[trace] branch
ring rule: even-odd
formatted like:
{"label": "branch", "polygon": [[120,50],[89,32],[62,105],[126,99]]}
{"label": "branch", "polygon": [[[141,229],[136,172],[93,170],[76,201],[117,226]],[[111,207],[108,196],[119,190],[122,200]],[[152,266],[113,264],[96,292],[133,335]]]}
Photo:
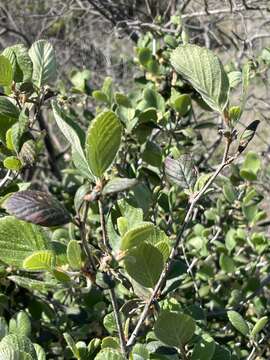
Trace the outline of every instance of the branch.
{"label": "branch", "polygon": [[2,180],[1,178],[0,185],[0,191],[2,187],[4,187],[5,184],[10,180],[12,180],[11,174],[12,174],[11,170],[8,170],[4,178]]}
{"label": "branch", "polygon": [[138,322],[127,343],[127,347],[129,348],[133,346],[136,340],[139,331],[142,325],[146,318],[151,305],[157,296],[162,286],[165,281],[171,266],[172,262],[175,257],[178,247],[183,240],[183,234],[187,227],[191,219],[192,213],[195,206],[202,196],[209,188],[221,171],[237,157],[235,156],[228,158],[229,149],[231,144],[231,139],[225,139],[227,140],[222,162],[211,177],[207,182],[203,188],[195,195],[191,201],[181,228],[177,236],[175,244],[166,263],[166,264],[154,289],[142,312]]}

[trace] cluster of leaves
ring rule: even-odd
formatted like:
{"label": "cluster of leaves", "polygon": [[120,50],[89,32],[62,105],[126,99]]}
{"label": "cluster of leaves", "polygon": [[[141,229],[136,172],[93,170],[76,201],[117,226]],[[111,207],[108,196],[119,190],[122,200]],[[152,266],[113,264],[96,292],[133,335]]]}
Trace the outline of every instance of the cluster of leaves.
{"label": "cluster of leaves", "polygon": [[[255,134],[259,121],[252,121],[239,136],[237,126],[245,108],[249,82],[268,67],[264,51],[257,64],[249,60],[241,70],[223,67],[218,57],[209,50],[196,45],[180,44],[180,39],[168,36],[154,54],[151,48],[152,38],[150,33],[139,40],[135,61],[141,72],[129,94],[118,93],[110,78],[106,78],[101,89],[93,90],[89,85],[90,71],[73,72],[70,80],[73,88],[53,85],[56,75],[56,58],[52,46],[45,40],[35,42],[29,50],[23,45],[15,45],[4,50],[0,57],[0,85],[3,90],[0,100],[1,165],[4,176],[1,182],[0,255],[1,266],[0,323],[0,353],[3,360],[42,360],[47,358],[88,360],[95,359],[170,359],[215,360],[220,359],[269,358],[268,337],[268,299],[264,294],[269,266],[268,235],[260,228],[268,215],[260,206],[263,197],[256,186],[261,170],[261,159],[255,151],[244,151]],[[56,158],[52,146],[49,125],[51,120],[61,143],[68,143],[68,148]],[[34,176],[45,182],[43,186],[33,186]],[[241,85],[240,99],[233,90]],[[39,170],[44,164],[50,167],[51,171]],[[44,120],[43,109],[51,105]],[[206,116],[207,120],[198,119],[197,114]],[[232,98],[240,104],[232,106]]]}

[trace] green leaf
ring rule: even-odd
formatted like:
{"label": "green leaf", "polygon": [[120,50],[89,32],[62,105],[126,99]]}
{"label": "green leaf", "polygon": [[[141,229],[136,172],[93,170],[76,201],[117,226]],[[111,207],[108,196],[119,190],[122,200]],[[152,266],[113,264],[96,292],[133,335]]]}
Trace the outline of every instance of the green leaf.
{"label": "green leaf", "polygon": [[95,180],[88,164],[83,150],[81,144],[79,137],[75,130],[68,123],[65,114],[62,109],[61,110],[56,101],[53,101],[52,104],[53,111],[56,122],[59,128],[62,132],[67,140],[72,146],[72,155],[74,164],[82,174],[90,180]]}
{"label": "green leaf", "polygon": [[119,342],[118,338],[109,336],[104,338],[103,338],[101,346],[102,349],[107,348],[119,349]]}
{"label": "green leaf", "polygon": [[229,108],[229,118],[232,122],[233,124],[239,120],[241,115],[241,108],[238,106],[233,106]]}
{"label": "green leaf", "polygon": [[165,44],[172,48],[176,48],[178,44],[178,42],[175,37],[176,36],[171,35],[167,35],[169,34],[165,35],[163,39],[164,39]]}
{"label": "green leaf", "polygon": [[212,358],[212,360],[231,360],[231,354],[229,350],[223,346],[216,344],[215,352]]}
{"label": "green leaf", "polygon": [[146,66],[148,62],[152,59],[152,53],[150,49],[148,48],[140,48],[138,52],[138,59],[140,63],[144,66]]}
{"label": "green leaf", "polygon": [[156,243],[157,242],[155,238],[156,234],[156,229],[154,224],[149,222],[143,222],[137,226],[133,227],[128,231],[126,232],[121,241],[121,250],[126,250],[139,245],[143,242],[147,241]]}
{"label": "green leaf", "polygon": [[121,353],[121,352],[115,349],[110,348],[107,348],[103,349],[96,355],[95,360],[125,360],[124,356]]}
{"label": "green leaf", "polygon": [[219,260],[221,269],[226,273],[234,273],[235,269],[235,265],[233,259],[227,255],[223,253],[222,253]]}
{"label": "green leaf", "polygon": [[17,157],[13,156],[8,156],[10,157],[6,157],[3,162],[5,168],[10,169],[8,170],[18,171],[22,168],[22,164],[20,160]]}
{"label": "green leaf", "polygon": [[126,199],[120,199],[117,204],[120,212],[122,216],[124,216],[128,221],[128,228],[129,230],[135,227],[141,223],[143,222],[143,210],[133,203],[130,202]]}
{"label": "green leaf", "polygon": [[38,147],[37,143],[33,140],[29,140],[25,142],[24,142],[19,153],[19,158],[21,162],[23,165],[24,166],[30,165],[31,167],[35,162],[37,157],[38,151]]}
{"label": "green leaf", "polygon": [[189,81],[194,88],[198,91],[206,103],[213,109],[221,113],[223,112],[228,102],[229,94],[229,81],[226,73],[218,57],[209,50],[195,45],[190,45],[188,44],[180,46],[173,51],[171,57],[171,63],[176,70],[185,80]]}
{"label": "green leaf", "polygon": [[69,333],[65,332],[63,335],[74,356],[76,359],[80,360],[80,356],[79,351],[77,347],[75,342]]}
{"label": "green leaf", "polygon": [[269,317],[265,316],[261,318],[256,322],[256,323],[253,328],[251,332],[251,336],[255,337],[260,331],[262,331],[265,326],[268,322],[268,318]]}
{"label": "green leaf", "polygon": [[228,311],[228,313],[227,314],[230,322],[236,330],[238,330],[242,335],[247,336],[249,333],[249,328],[246,322],[241,315],[237,312],[232,310],[233,311]]}
{"label": "green leaf", "polygon": [[7,87],[11,85],[13,78],[13,69],[9,59],[2,55],[0,55],[0,86],[7,86]]}
{"label": "green leaf", "polygon": [[111,77],[106,77],[104,80],[101,91],[105,94],[109,104],[112,104],[113,98],[113,82]]}
{"label": "green leaf", "polygon": [[119,149],[121,141],[122,126],[119,120],[116,116],[112,111],[104,111],[95,118],[91,123],[87,133],[86,146],[86,154],[89,166],[93,174],[98,177],[102,177],[104,173],[109,167],[112,163]]}
{"label": "green leaf", "polygon": [[17,83],[31,81],[32,78],[33,66],[30,56],[29,56],[27,47],[23,44],[17,44],[15,45],[7,48],[3,51],[3,55],[8,58],[12,65],[14,77],[14,81]]}
{"label": "green leaf", "polygon": [[143,286],[147,288],[154,288],[159,278],[163,268],[163,256],[159,250],[154,246],[148,243],[143,243],[136,247],[129,250],[128,254],[124,259],[124,263],[127,273],[136,281]]}
{"label": "green leaf", "polygon": [[31,335],[31,322],[29,317],[25,311],[20,311],[11,318],[9,324],[9,333],[14,334],[21,336],[25,336],[30,337]]}
{"label": "green leaf", "polygon": [[172,103],[172,107],[178,112],[180,116],[184,116],[189,110],[191,106],[191,101],[190,96],[186,94],[182,94],[175,98]]}
{"label": "green leaf", "polygon": [[46,355],[44,349],[38,344],[35,343],[33,344],[37,355],[37,359],[40,360],[46,360]]}
{"label": "green leaf", "polygon": [[30,222],[39,225],[48,227],[57,226],[63,225],[70,222],[71,218],[69,213],[57,199],[53,197],[49,194],[45,192],[29,190],[25,190],[13,194],[5,201],[4,206],[8,213],[17,217],[18,219]]}
{"label": "green leaf", "polygon": [[169,181],[179,186],[185,190],[187,189],[192,191],[194,185],[196,181],[197,174],[192,158],[188,155],[182,155],[176,160],[168,156],[165,160],[165,173]]}
{"label": "green leaf", "polygon": [[0,255],[0,260],[9,265],[18,267],[22,268],[23,263],[24,259],[31,255],[34,251],[50,249],[51,246],[47,237],[40,227],[17,219],[11,216],[7,216],[0,219],[0,246],[1,250]]}
{"label": "green leaf", "polygon": [[82,71],[77,71],[76,73],[72,75],[70,79],[72,84],[73,84],[76,89],[83,93],[87,91],[87,82],[90,78],[91,76],[91,72],[88,70],[86,69]]}
{"label": "green leaf", "polygon": [[257,174],[258,172],[261,168],[261,162],[260,158],[257,154],[256,152],[250,151],[246,154],[245,160],[243,164],[240,169],[240,173],[241,177],[249,181],[252,181],[257,179]]}
{"label": "green leaf", "polygon": [[67,250],[67,257],[69,264],[73,269],[78,270],[82,267],[82,252],[81,248],[79,244],[76,240],[72,240],[68,243]]}
{"label": "green leaf", "polygon": [[166,345],[175,347],[180,348],[186,344],[192,337],[195,331],[196,327],[195,322],[191,316],[177,312],[170,311],[166,310],[162,310],[155,324],[154,329],[155,334],[159,340],[165,343]]}
{"label": "green leaf", "polygon": [[253,138],[256,132],[258,126],[260,122],[259,120],[256,120],[254,121],[248,125],[241,135],[240,138],[238,148],[238,152],[241,153],[245,150],[249,143]]}
{"label": "green leaf", "polygon": [[8,347],[6,346],[2,348],[0,344],[0,356],[1,360],[34,360],[32,356],[30,354],[23,351],[18,350],[14,350],[11,345]]}
{"label": "green leaf", "polygon": [[[1,340],[0,345],[0,353],[6,348],[10,348],[14,351],[19,351],[24,352],[32,357],[33,360],[37,360],[36,352],[34,347],[32,343],[29,338],[25,336],[21,336],[13,334],[11,334],[6,336]],[[21,358],[17,359],[19,358],[16,359],[21,360]],[[9,358],[5,359],[8,360]]]}
{"label": "green leaf", "polygon": [[[117,334],[117,326],[114,314],[115,313],[111,312],[107,314],[106,314],[103,319],[103,325],[107,331],[108,333],[113,334]],[[123,313],[120,313],[120,317],[122,314]]]}
{"label": "green leaf", "polygon": [[215,352],[216,345],[214,340],[210,335],[206,334],[202,334],[202,335],[199,340],[194,347],[191,358],[191,360],[211,360]]}
{"label": "green leaf", "polygon": [[27,278],[21,276],[13,275],[11,276],[9,276],[8,279],[9,279],[19,286],[24,288],[30,291],[36,291],[43,292],[54,291],[57,289],[56,288],[55,284],[49,284],[43,281]]}
{"label": "green leaf", "polygon": [[196,181],[195,185],[194,186],[194,193],[196,193],[200,191],[206,184],[213,174],[211,173],[207,173],[205,174],[201,174]]}
{"label": "green leaf", "polygon": [[109,104],[109,101],[106,95],[106,94],[99,90],[96,90],[92,92],[92,96],[98,101],[108,104]]}
{"label": "green leaf", "polygon": [[125,191],[130,189],[138,184],[138,180],[136,179],[123,178],[115,177],[116,178],[112,178],[105,186],[102,191],[103,195],[107,195]]}
{"label": "green leaf", "polygon": [[153,108],[149,107],[151,108],[146,108],[145,110],[140,113],[138,118],[140,123],[150,123],[148,122],[156,123],[158,118],[157,111],[157,109]]}
{"label": "green leaf", "polygon": [[0,96],[0,138],[4,144],[6,141],[6,133],[9,128],[18,120],[19,115],[19,111],[17,107],[5,96]]}
{"label": "green leaf", "polygon": [[149,108],[154,108],[158,110],[162,113],[166,112],[165,111],[165,101],[163,97],[154,89],[146,87],[143,92],[143,99],[140,103],[138,107],[138,109],[143,111]]}
{"label": "green leaf", "polygon": [[230,88],[236,88],[239,83],[241,83],[241,79],[242,75],[240,71],[232,71],[228,73],[228,77],[230,86]]}
{"label": "green leaf", "polygon": [[225,198],[229,203],[233,203],[237,198],[237,195],[234,189],[234,188],[230,182],[227,182],[223,187],[223,193]]}
{"label": "green leaf", "polygon": [[4,317],[0,316],[0,339],[1,341],[3,337],[7,335],[9,331],[7,323]]}
{"label": "green leaf", "polygon": [[162,160],[162,151],[160,146],[156,143],[151,141],[147,141],[144,147],[144,149],[142,153],[142,160],[149,164],[150,165],[156,167],[160,167]]}
{"label": "green leaf", "polygon": [[29,55],[32,61],[33,65],[33,73],[32,78],[37,87],[40,88],[44,85],[54,81],[56,78],[56,60],[54,50],[52,46],[48,41],[44,40],[37,40],[31,47],[29,51]]}
{"label": "green leaf", "polygon": [[121,93],[115,93],[115,102],[120,106],[122,106],[126,108],[131,108],[132,106],[130,101],[128,97]]}
{"label": "green leaf", "polygon": [[149,352],[146,346],[142,344],[136,343],[132,351],[132,360],[148,360],[150,356],[149,353]]}
{"label": "green leaf", "polygon": [[40,250],[42,251],[37,251],[32,254],[26,258],[23,262],[23,268],[28,271],[51,271],[55,266],[56,259],[55,257],[55,253],[51,250]]}
{"label": "green leaf", "polygon": [[19,117],[18,122],[13,125],[10,130],[11,130],[11,133],[12,143],[14,147],[14,149],[17,153],[19,152],[21,143],[21,139],[23,135],[26,131],[28,127],[29,123],[29,112],[28,108],[24,108],[20,113]]}

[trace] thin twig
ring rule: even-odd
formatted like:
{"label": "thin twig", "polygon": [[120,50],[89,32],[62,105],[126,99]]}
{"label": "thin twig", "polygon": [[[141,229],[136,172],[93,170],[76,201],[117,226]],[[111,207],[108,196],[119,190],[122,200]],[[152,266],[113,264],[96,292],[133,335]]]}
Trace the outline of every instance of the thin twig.
{"label": "thin twig", "polygon": [[114,313],[119,337],[120,341],[121,351],[126,358],[127,354],[126,344],[124,332],[120,316],[116,298],[114,288],[110,289],[109,288],[109,292],[112,305]]}
{"label": "thin twig", "polygon": [[165,266],[153,291],[149,299],[146,303],[136,326],[127,343],[127,347],[130,349],[134,344],[138,335],[138,333],[147,316],[150,307],[152,303],[157,296],[166,278],[171,266],[173,260],[176,254],[178,247],[181,243],[183,239],[183,233],[185,232],[186,228],[189,223],[194,209],[197,203],[205,192],[209,188],[221,171],[235,159],[235,156],[228,158],[229,149],[230,147],[231,141],[227,141],[222,161],[214,173],[209,179],[202,189],[191,199],[186,215],[181,228],[178,234],[173,248],[167,261]]}
{"label": "thin twig", "polygon": [[89,207],[89,202],[85,202],[84,208],[83,211],[82,218],[80,221],[80,230],[82,242],[82,244],[88,259],[92,267],[93,271],[97,270],[96,269],[95,262],[90,250],[89,245],[87,239],[87,235],[86,226],[87,218]]}
{"label": "thin twig", "polygon": [[99,209],[100,221],[102,231],[102,235],[103,245],[106,251],[109,251],[110,247],[108,240],[106,225],[105,221],[105,217],[103,208],[103,204],[101,199],[99,199],[98,202]]}
{"label": "thin twig", "polygon": [[0,182],[0,189],[11,179],[10,174],[11,176],[11,170],[8,170],[5,176]]}
{"label": "thin twig", "polygon": [[[119,312],[115,295],[114,289],[112,288],[113,289],[109,289],[110,296],[116,321],[119,339],[120,341],[121,350],[124,357],[127,358],[127,350],[123,327],[120,316]],[[99,198],[98,202],[99,210],[100,221],[102,232],[102,237],[104,248],[109,251],[109,245],[106,226],[104,213],[102,201]]]}

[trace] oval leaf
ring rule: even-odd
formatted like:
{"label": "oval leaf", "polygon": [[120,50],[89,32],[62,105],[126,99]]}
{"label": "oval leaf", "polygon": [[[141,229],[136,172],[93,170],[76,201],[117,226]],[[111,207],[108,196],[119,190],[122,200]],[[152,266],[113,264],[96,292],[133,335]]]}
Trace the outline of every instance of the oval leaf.
{"label": "oval leaf", "polygon": [[147,243],[141,243],[138,247],[131,249],[127,255],[124,260],[124,264],[127,272],[134,280],[143,286],[149,288],[154,288],[158,280],[163,268],[163,256],[159,250],[151,244]]}
{"label": "oval leaf", "polygon": [[267,316],[263,316],[265,317],[260,318],[256,323],[253,328],[251,332],[251,335],[254,337],[255,336],[264,328],[268,321],[268,317]]}
{"label": "oval leaf", "polygon": [[192,353],[191,360],[211,360],[215,352],[216,345],[214,340],[211,336],[207,334],[203,334],[200,339],[198,343],[197,342],[195,346]]}
{"label": "oval leaf", "polygon": [[5,203],[4,206],[7,212],[15,216],[19,219],[27,221],[31,223],[48,227],[62,225],[70,222],[70,216],[66,209],[62,206],[60,202],[47,193],[39,191],[26,190],[24,191],[18,192],[10,196]]}
{"label": "oval leaf", "polygon": [[71,144],[72,150],[72,157],[74,164],[81,173],[82,175],[91,180],[95,179],[94,178],[92,173],[87,162],[84,152],[82,148],[81,142],[78,134],[72,126],[70,125],[69,120],[65,113],[59,106],[56,101],[52,101],[52,106],[55,119],[58,126],[68,142]]}
{"label": "oval leaf", "polygon": [[180,46],[174,50],[171,56],[171,63],[178,73],[185,79],[190,82],[193,87],[198,91],[206,103],[213,109],[222,113],[226,106],[228,101],[229,91],[229,81],[226,73],[218,57],[209,50],[196,45],[187,44]]}
{"label": "oval leaf", "polygon": [[56,75],[56,60],[54,50],[52,46],[48,41],[44,40],[39,40],[34,43],[31,47],[29,51],[29,55],[32,61],[33,65],[33,73],[32,77],[33,81],[37,86],[39,88],[44,85],[49,83],[55,79]]}
{"label": "oval leaf", "polygon": [[28,315],[25,311],[19,311],[14,317],[10,319],[9,326],[9,333],[12,333],[17,335],[21,335],[29,337],[31,336],[31,323],[30,319]]}
{"label": "oval leaf", "polygon": [[192,158],[188,155],[182,155],[179,159],[175,160],[168,156],[165,161],[165,173],[169,181],[179,186],[184,189],[192,190],[197,178],[197,174]]}
{"label": "oval leaf", "polygon": [[112,163],[117,153],[120,146],[121,139],[122,127],[120,121],[112,111],[105,111],[100,114],[92,121],[90,126],[88,130],[86,142],[86,154],[89,166],[94,175],[98,177],[102,177],[102,176]]}
{"label": "oval leaf", "polygon": [[232,310],[233,311],[228,311],[228,313],[227,314],[230,322],[236,330],[238,330],[241,334],[246,336],[249,332],[249,328],[246,322],[241,315],[237,312]]}
{"label": "oval leaf", "polygon": [[192,317],[188,315],[176,312],[172,312],[167,310],[163,310],[160,314],[155,324],[154,330],[155,334],[159,340],[165,343],[166,345],[180,348],[186,344],[190,340],[194,333],[196,328],[195,322]]}
{"label": "oval leaf", "polygon": [[68,243],[67,250],[67,258],[70,265],[73,269],[80,269],[82,265],[82,253],[81,248],[79,244],[76,240],[72,240]]}
{"label": "oval leaf", "polygon": [[121,178],[116,177],[116,178],[111,179],[105,186],[102,192],[104,194],[102,195],[106,195],[121,192],[125,191],[130,189],[138,184],[138,180],[137,179]]}

